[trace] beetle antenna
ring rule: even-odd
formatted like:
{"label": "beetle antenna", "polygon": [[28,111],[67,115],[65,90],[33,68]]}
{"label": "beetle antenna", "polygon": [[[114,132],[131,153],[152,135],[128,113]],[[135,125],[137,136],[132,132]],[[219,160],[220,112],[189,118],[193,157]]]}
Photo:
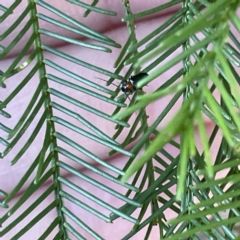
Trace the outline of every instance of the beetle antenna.
{"label": "beetle antenna", "polygon": [[[109,82],[106,80],[101,78],[95,77],[96,78],[106,82]],[[113,83],[110,83],[113,85],[117,87],[118,87],[120,86]]]}

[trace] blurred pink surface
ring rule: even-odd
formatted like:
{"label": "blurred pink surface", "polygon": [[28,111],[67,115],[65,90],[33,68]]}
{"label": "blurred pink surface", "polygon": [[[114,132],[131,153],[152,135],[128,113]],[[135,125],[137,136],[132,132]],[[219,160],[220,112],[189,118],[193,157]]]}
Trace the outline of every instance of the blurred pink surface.
{"label": "blurred pink surface", "polygon": [[[125,23],[121,22],[121,19],[124,15],[123,8],[120,1],[102,1],[99,6],[118,12],[118,17],[111,17],[92,12],[87,18],[82,18],[84,10],[69,3],[63,1],[59,2],[51,0],[47,3],[56,6],[62,11],[96,30],[102,32],[123,46],[127,39],[128,33]],[[27,151],[17,164],[11,167],[9,165],[11,160],[21,148],[22,144],[27,140],[34,128],[30,126],[21,142],[17,144],[13,150],[1,161],[0,168],[0,188],[7,192],[11,191],[23,175],[30,164],[32,163],[40,149],[43,141],[44,131],[40,132],[31,147],[31,151]],[[121,49],[114,49],[112,54],[101,52],[96,53],[95,51],[71,44],[68,44],[50,37],[42,36],[42,43],[56,48],[69,54],[99,67],[105,68],[111,71]],[[129,222],[121,218],[111,224],[101,220],[69,202],[65,201],[67,207],[82,220],[105,239],[120,239],[130,231],[133,225]],[[62,133],[77,142],[96,155],[121,169],[126,164],[126,157],[119,154],[107,158],[108,148],[99,146],[96,142],[90,140],[86,142],[86,138],[73,132],[68,129],[58,125],[56,127],[57,131]],[[0,115],[0,122],[5,123],[8,127],[13,127],[22,114],[32,96],[33,92],[39,80],[36,73],[33,78],[21,92],[17,95],[17,99],[10,103],[7,110],[12,116],[8,121]],[[78,99],[85,103],[109,114],[115,109],[110,104],[104,103],[80,92],[76,97],[76,92],[69,88],[54,83],[49,81],[50,87],[53,87],[67,95]],[[75,73],[105,86],[105,83],[94,78],[99,77],[107,79],[107,77],[59,58],[45,51],[44,57]],[[140,39],[148,33],[162,24],[180,6],[172,8],[172,12],[163,11],[162,15],[156,15],[153,19],[147,18],[136,22],[136,26],[137,38]],[[124,204],[109,194],[105,194],[99,189],[74,176],[63,171],[62,176],[84,188],[106,202],[112,204],[116,207],[120,207]],[[96,120],[94,115],[71,105],[72,106],[64,106],[83,116],[109,136],[114,135],[115,131],[114,127],[115,125],[100,119]],[[20,239],[37,239],[55,218],[56,214],[55,210],[47,214],[44,219],[38,223],[28,232]],[[121,187],[82,167],[60,156],[60,160],[68,163],[72,166],[80,170],[85,174],[120,192],[126,192]],[[19,81],[25,77],[29,70],[28,68],[6,81],[7,89],[0,88],[0,100],[5,99],[10,91]],[[147,107],[147,113],[149,116],[149,123],[152,123],[171,98],[167,97]],[[10,64],[29,38],[31,32],[29,31],[15,48],[9,57],[1,62],[0,69],[4,71]],[[153,1],[139,1],[135,0],[130,2],[133,12],[139,12],[153,7],[160,3]],[[23,1],[17,9],[17,11],[1,24],[1,33],[5,31],[17,18],[24,8],[28,1]],[[46,22],[39,21],[42,29],[54,30],[70,37],[77,37],[72,33],[60,30]],[[75,194],[77,198],[102,212],[108,216],[110,212],[78,194]],[[159,86],[167,79],[171,77],[181,66],[180,64],[163,75],[157,81]],[[84,155],[76,151],[61,143],[64,148],[86,161],[93,162]],[[54,69],[47,67],[47,74],[59,74],[57,76],[79,84],[63,74],[57,73]],[[36,209],[36,213],[53,201],[54,197],[53,194],[44,201],[41,207]],[[146,228],[143,229],[131,239],[138,240],[142,240],[146,232]],[[181,100],[163,122],[162,127],[175,113],[177,108],[181,105]],[[16,226],[14,231],[16,232],[29,222],[29,216]],[[151,239],[159,239],[158,226],[153,228]],[[144,90],[149,93],[156,88],[156,82],[149,84]],[[42,190],[48,188],[46,184],[33,195],[32,200],[37,199]],[[75,226],[80,233],[87,239],[93,239],[89,234]],[[55,18],[54,14],[49,12],[38,6],[40,12],[49,16]],[[127,133],[128,129],[126,129],[117,140],[122,143]],[[15,233],[11,232],[3,237],[4,240],[10,239]],[[168,219],[175,216],[171,211],[167,211]],[[12,206],[21,195],[20,193],[9,205]],[[0,217],[8,210],[0,208]],[[55,115],[65,117],[62,113],[54,110]],[[3,0],[2,4],[6,6],[10,5],[7,0]],[[3,227],[7,226],[13,219],[9,218]],[[26,202],[21,210],[28,207],[30,203]],[[128,66],[121,73],[122,76],[127,72]],[[27,17],[19,27],[20,28],[27,22]],[[61,102],[53,96],[51,101]],[[13,39],[18,30],[9,36]],[[29,182],[25,185],[25,189],[20,189],[23,194]],[[7,45],[8,39],[0,44]],[[209,132],[212,127],[210,122],[208,124]],[[47,238],[52,239],[54,234]],[[79,127],[86,129],[83,125]],[[72,122],[77,124],[77,120]],[[179,49],[175,54],[179,53]],[[216,146],[219,142],[215,142]],[[138,216],[134,213],[134,217]]]}

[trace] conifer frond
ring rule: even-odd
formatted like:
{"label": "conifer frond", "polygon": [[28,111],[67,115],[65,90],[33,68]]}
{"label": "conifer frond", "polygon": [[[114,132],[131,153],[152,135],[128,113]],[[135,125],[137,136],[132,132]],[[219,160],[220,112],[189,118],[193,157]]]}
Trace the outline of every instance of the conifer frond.
{"label": "conifer frond", "polygon": [[[104,234],[85,221],[83,212],[109,223],[117,224],[120,217],[132,224],[132,230],[121,239],[130,239],[144,228],[145,239],[151,239],[152,229],[158,227],[160,239],[200,239],[200,233],[209,239],[235,239],[237,225],[239,221],[239,136],[240,132],[239,113],[240,100],[239,93],[240,48],[239,39],[240,22],[237,15],[239,0],[199,1],[176,0],[136,13],[132,12],[131,1],[122,0],[125,15],[122,20],[125,24],[129,34],[123,47],[115,40],[84,24],[84,18],[76,19],[68,14],[68,8],[63,12],[56,3],[50,4],[43,0],[29,1],[19,15],[0,36],[0,59],[5,59],[6,64],[0,67],[0,157],[9,163],[9,167],[24,166],[25,171],[11,191],[0,184],[1,207],[0,226],[0,237],[19,239],[30,236],[37,226],[42,226],[40,234],[36,239],[104,239]],[[160,26],[138,40],[134,21],[171,9],[175,12]],[[114,9],[104,9],[98,1],[93,0],[91,4],[75,0],[65,0],[67,6],[83,10],[83,17],[90,17],[95,14],[102,14],[110,18],[116,16]],[[87,56],[80,53],[83,48],[96,54],[105,54],[105,59],[114,49],[122,48],[114,64],[115,70],[106,69],[87,60]],[[136,91],[128,104],[128,94],[120,92],[120,82],[140,73],[149,74],[136,82]],[[0,23],[6,21],[23,6],[20,0],[7,7],[0,4]],[[102,155],[101,149],[108,150],[110,156],[118,153],[126,164],[122,169],[109,162]],[[170,99],[162,110],[156,106],[154,115],[149,121],[148,108],[166,96]],[[220,138],[220,145],[214,159],[211,155],[214,141]],[[209,137],[204,118],[208,118],[215,125]],[[114,88],[105,86],[97,79],[99,74],[104,74],[108,86],[113,83]],[[76,46],[79,52],[67,52],[62,43]],[[175,115],[168,120],[174,106],[181,101],[181,105]],[[44,224],[47,214],[53,214],[52,222]],[[144,93],[147,84],[153,84],[152,92]],[[58,47],[53,46],[50,41],[43,41],[45,37],[59,43]],[[27,224],[16,231],[16,226],[26,219]],[[13,51],[20,44],[24,45],[18,55]],[[199,135],[201,148],[196,144],[196,131]],[[17,114],[13,109],[21,104],[21,112]],[[88,69],[89,75],[83,75],[81,69]],[[106,130],[116,129],[112,137]],[[45,26],[49,24],[54,27],[51,31]],[[214,96],[216,92],[220,95],[220,101]],[[132,175],[131,183],[124,182]],[[224,177],[219,177],[219,173],[224,171]],[[108,127],[103,129],[100,121]],[[168,76],[164,81],[156,80]],[[92,148],[87,143],[91,143],[96,147]],[[36,152],[35,156],[30,155],[32,151]],[[223,216],[225,210],[228,216]]]}

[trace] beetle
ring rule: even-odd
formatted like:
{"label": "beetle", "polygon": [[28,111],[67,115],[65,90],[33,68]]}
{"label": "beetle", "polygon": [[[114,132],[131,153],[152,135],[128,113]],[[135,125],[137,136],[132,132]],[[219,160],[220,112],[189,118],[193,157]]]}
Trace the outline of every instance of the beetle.
{"label": "beetle", "polygon": [[142,88],[137,88],[136,83],[137,85],[137,82],[147,76],[149,75],[146,73],[140,73],[134,76],[131,76],[128,80],[124,80],[120,85],[120,88],[127,96],[133,93],[137,90],[142,90]]}
{"label": "beetle", "polygon": [[[118,87],[120,87],[121,91],[129,98],[128,96],[132,94],[136,91],[138,90],[142,90],[142,88],[137,88],[137,82],[145,77],[149,76],[148,75],[147,73],[142,72],[136,75],[132,76],[127,80],[122,81],[119,86],[115,84],[111,83],[114,85]],[[99,78],[98,79],[105,81],[107,81],[106,80]]]}

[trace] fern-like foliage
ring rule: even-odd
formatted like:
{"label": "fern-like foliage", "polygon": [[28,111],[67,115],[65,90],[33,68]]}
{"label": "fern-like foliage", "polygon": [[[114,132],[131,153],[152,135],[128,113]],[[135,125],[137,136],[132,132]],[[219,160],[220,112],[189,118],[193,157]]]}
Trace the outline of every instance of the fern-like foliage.
{"label": "fern-like foliage", "polygon": [[[144,228],[143,239],[152,239],[154,228],[158,230],[158,239],[203,239],[203,235],[208,239],[235,239],[238,234],[235,229],[240,220],[239,185],[239,139],[240,127],[238,110],[240,105],[239,86],[240,47],[239,38],[240,22],[237,15],[240,0],[198,1],[173,0],[139,13],[132,13],[131,2],[123,0],[122,4],[125,14],[124,21],[129,34],[123,47],[112,38],[94,30],[69,14],[67,9],[61,11],[57,3],[53,4],[41,0],[29,1],[15,22],[11,22],[8,29],[0,35],[0,57],[8,63],[0,67],[0,147],[1,162],[9,160],[10,168],[25,166],[24,176],[13,176],[19,178],[12,189],[5,189],[2,176],[0,184],[1,201],[0,220],[1,229],[0,236],[6,239],[29,239],[29,235],[37,239],[105,239],[106,234],[86,219],[86,215],[116,226],[130,222],[131,228],[128,234],[122,234],[121,239],[132,239]],[[128,104],[128,97],[118,88],[107,87],[92,76],[104,75],[108,85],[115,83],[115,79],[122,81],[141,71],[149,75],[136,83],[139,90],[149,84],[154,90],[145,94],[140,90],[136,91]],[[136,20],[172,9],[174,13],[161,25],[140,39],[137,38]],[[86,10],[84,17],[90,18],[94,14],[103,14],[112,19],[117,13],[100,7],[97,0],[90,5],[77,0],[67,0],[67,6]],[[115,67],[114,71],[94,65],[81,51],[86,48],[97,56],[106,58],[113,50],[121,48],[118,58],[109,68]],[[8,7],[0,4],[0,22],[7,21],[22,4],[21,0],[17,0]],[[108,162],[102,154],[102,149],[109,149],[109,156],[117,155],[126,163],[123,168]],[[60,46],[62,42],[74,45],[79,52],[69,52]],[[179,101],[183,102],[176,114],[166,123],[173,108]],[[60,45],[56,49],[50,42],[43,43],[43,36],[57,40]],[[204,118],[215,124],[211,134],[207,133]],[[170,99],[162,111],[159,105],[159,100],[167,95]],[[160,83],[157,79],[171,70],[174,74]],[[220,143],[215,157],[210,156],[217,138]],[[22,49],[13,59],[14,47],[22,43]],[[23,111],[17,116],[13,109],[21,105]],[[148,109],[154,107],[154,117],[148,118]],[[45,22],[57,29],[49,30],[44,27]],[[200,148],[196,141],[196,131],[200,137]],[[83,70],[88,69],[89,76],[80,74]],[[74,33],[75,37],[68,37],[67,31]],[[225,170],[224,177],[217,174]],[[111,129],[117,130],[111,137]],[[33,235],[37,227],[39,235]],[[132,175],[130,183],[125,182]],[[128,69],[125,75],[119,74]],[[53,218],[46,218],[50,213]]]}

